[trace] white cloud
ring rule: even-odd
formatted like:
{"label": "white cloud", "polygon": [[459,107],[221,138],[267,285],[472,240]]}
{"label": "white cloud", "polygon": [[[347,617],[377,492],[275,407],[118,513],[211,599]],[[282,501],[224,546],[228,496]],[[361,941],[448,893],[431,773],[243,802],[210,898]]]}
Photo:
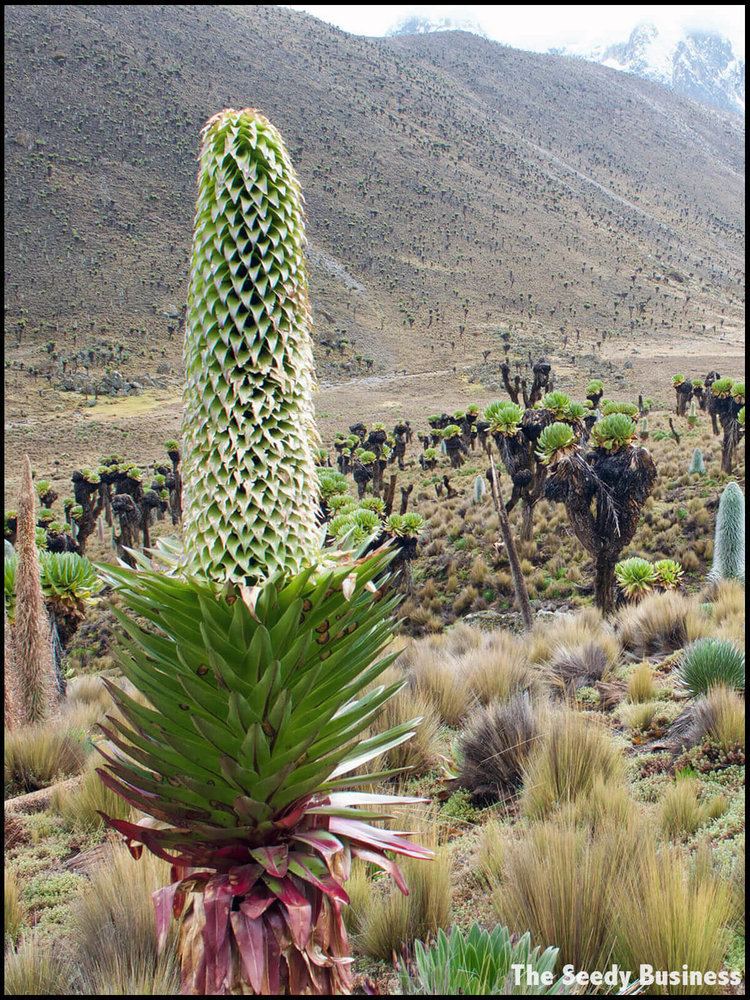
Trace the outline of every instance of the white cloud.
{"label": "white cloud", "polygon": [[286,5],[312,14],[351,33],[366,35],[381,35],[402,18],[414,13],[429,17],[453,16],[478,23],[490,38],[520,48],[543,52],[558,46],[590,47],[625,40],[635,26],[644,21],[653,23],[669,36],[687,29],[715,30],[729,37],[737,54],[744,56],[745,5],[658,5],[648,6],[626,5],[483,5],[474,6],[412,5]]}

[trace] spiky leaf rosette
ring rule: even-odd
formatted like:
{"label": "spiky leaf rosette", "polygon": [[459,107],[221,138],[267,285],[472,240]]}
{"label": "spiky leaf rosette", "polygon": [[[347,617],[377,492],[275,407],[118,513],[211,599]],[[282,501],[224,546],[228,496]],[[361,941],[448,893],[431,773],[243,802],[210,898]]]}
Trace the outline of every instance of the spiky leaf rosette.
{"label": "spiky leaf rosette", "polygon": [[553,415],[556,420],[563,420],[567,415],[572,401],[568,395],[562,392],[556,390],[548,393],[536,404],[537,408],[549,410]]}
{"label": "spiky leaf rosette", "polygon": [[316,439],[312,402],[312,358],[307,285],[303,255],[305,241],[301,190],[280,134],[258,111],[229,109],[211,118],[203,131],[185,341],[186,384],[183,426],[184,448],[184,534],[187,566],[191,573],[245,583],[258,581],[270,570],[296,571],[311,563],[318,545],[316,525],[316,473],[310,441]]}
{"label": "spiky leaf rosette", "polygon": [[117,568],[106,569],[129,611],[145,621],[145,627],[117,612],[127,636],[121,659],[124,675],[147,701],[145,705],[108,683],[120,715],[111,715],[102,729],[109,742],[100,749],[108,765],[99,772],[106,785],[152,819],[136,823],[105,816],[138,855],[142,846],[173,864],[173,883],[155,894],[159,936],[164,940],[172,915],[180,917],[183,992],[201,994],[244,992],[330,995],[349,992],[348,949],[340,909],[348,900],[344,887],[353,855],[380,866],[406,891],[401,874],[388,852],[426,859],[430,853],[401,835],[369,822],[387,817],[389,805],[422,801],[341,789],[371,783],[386,774],[361,774],[365,764],[411,737],[412,721],[371,737],[365,733],[382,706],[402,686],[374,684],[396,655],[380,655],[391,636],[390,616],[399,597],[384,597],[373,581],[382,584],[392,553],[382,549],[365,559],[317,573],[309,568],[292,577],[279,575],[254,588],[215,585],[206,581]]}
{"label": "spiky leaf rosette", "polygon": [[634,404],[625,402],[620,402],[612,400],[605,400],[600,405],[603,416],[608,416],[617,413],[624,414],[632,418],[636,416],[639,412],[638,406]]}
{"label": "spiky leaf rosette", "polygon": [[567,992],[562,978],[548,987],[514,986],[514,966],[521,966],[526,976],[531,969],[537,975],[552,978],[560,949],[532,947],[530,933],[526,933],[519,938],[511,934],[506,927],[498,925],[490,933],[475,922],[468,931],[455,926],[448,936],[441,928],[433,942],[427,946],[420,941],[415,942],[412,963],[400,962],[399,975],[402,995],[508,995],[533,992],[538,995],[554,995]]}
{"label": "spiky leaf rosette", "polygon": [[591,442],[597,448],[612,452],[616,452],[627,447],[634,441],[637,435],[637,429],[635,423],[626,414],[615,413],[604,417],[595,423],[591,432]]}
{"label": "spiky leaf rosette", "polygon": [[562,422],[556,422],[545,427],[540,435],[538,442],[537,456],[542,463],[546,465],[558,461],[563,457],[576,449],[576,437],[569,424]]}
{"label": "spiky leaf rosette", "polygon": [[514,435],[518,432],[524,413],[523,407],[510,401],[499,401],[491,404],[485,409],[484,415],[485,419],[490,425],[490,430],[493,434]]}
{"label": "spiky leaf rosette", "polygon": [[639,599],[652,590],[659,580],[658,575],[652,563],[640,557],[633,557],[617,563],[615,567],[615,576],[624,593],[629,597]]}
{"label": "spiky leaf rosette", "polygon": [[716,397],[723,399],[728,398],[731,394],[733,383],[731,378],[721,378],[713,382],[710,388],[711,394]]}
{"label": "spiky leaf rosette", "polygon": [[677,588],[683,575],[683,570],[682,566],[678,561],[670,559],[664,559],[654,562],[653,567],[656,574],[658,584],[665,590],[672,590]]}

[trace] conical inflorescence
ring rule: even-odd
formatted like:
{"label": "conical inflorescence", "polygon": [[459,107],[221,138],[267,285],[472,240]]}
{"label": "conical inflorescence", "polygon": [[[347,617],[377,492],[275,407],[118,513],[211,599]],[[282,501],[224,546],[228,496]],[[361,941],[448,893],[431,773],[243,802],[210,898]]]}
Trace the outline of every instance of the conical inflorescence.
{"label": "conical inflorescence", "polygon": [[745,498],[740,486],[735,482],[729,482],[721,495],[717,516],[714,545],[713,562],[709,577],[715,581],[735,579],[745,582]]}
{"label": "conical inflorescence", "polygon": [[186,382],[184,420],[184,544],[188,571],[213,579],[254,583],[279,571],[295,572],[314,561],[319,542],[316,525],[317,487],[313,450],[317,442],[312,401],[313,371],[308,293],[303,254],[305,240],[301,190],[280,134],[266,118],[252,109],[239,110],[225,110],[210,120],[203,131],[185,342]]}

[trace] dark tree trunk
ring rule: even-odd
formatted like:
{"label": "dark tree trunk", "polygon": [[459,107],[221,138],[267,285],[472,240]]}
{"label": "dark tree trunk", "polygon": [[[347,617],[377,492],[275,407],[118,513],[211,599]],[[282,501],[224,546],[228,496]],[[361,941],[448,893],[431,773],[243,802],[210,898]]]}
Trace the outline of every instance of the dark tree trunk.
{"label": "dark tree trunk", "polygon": [[607,551],[601,551],[596,558],[595,591],[595,602],[605,616],[615,609],[615,563]]}

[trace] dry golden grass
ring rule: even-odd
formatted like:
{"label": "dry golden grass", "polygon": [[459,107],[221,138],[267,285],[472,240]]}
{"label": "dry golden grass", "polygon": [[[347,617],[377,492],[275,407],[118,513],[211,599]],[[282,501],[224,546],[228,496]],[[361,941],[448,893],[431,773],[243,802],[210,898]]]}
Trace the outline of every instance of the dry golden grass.
{"label": "dry golden grass", "polygon": [[50,938],[32,931],[22,939],[17,948],[11,947],[6,950],[4,968],[5,974],[4,991],[5,995],[35,995],[40,997],[58,995],[75,995],[80,992],[75,971],[66,957]]}
{"label": "dry golden grass", "polygon": [[637,814],[638,809],[626,786],[619,783],[612,783],[598,776],[594,781],[589,793],[578,797],[570,804],[561,810],[561,816],[569,815],[576,824],[587,826],[596,833],[611,823],[618,827],[626,828]]}
{"label": "dry golden grass", "polygon": [[560,963],[574,963],[577,969],[603,969],[608,965],[616,943],[611,917],[611,891],[641,850],[646,836],[638,822],[622,827],[611,822],[595,835],[583,827],[556,818],[534,825],[506,843],[502,874],[493,891],[492,901],[497,917],[518,935],[529,930],[534,941],[553,942],[560,950]]}
{"label": "dry golden grass", "polygon": [[449,924],[451,893],[451,857],[449,848],[438,844],[437,825],[425,818],[417,827],[415,840],[437,852],[433,860],[421,861],[407,858],[399,863],[409,889],[409,895],[405,897],[389,879],[377,879],[378,891],[372,892],[362,914],[356,939],[358,949],[371,957],[388,961],[401,954],[403,948],[408,947],[417,939],[424,940]]}
{"label": "dry golden grass", "polygon": [[367,912],[373,893],[372,881],[368,872],[368,865],[355,858],[352,863],[350,876],[345,885],[345,889],[349,897],[350,903],[342,908],[343,918],[349,933],[353,935],[357,933]]}
{"label": "dry golden grass", "polygon": [[642,703],[651,701],[655,698],[656,690],[652,669],[649,663],[643,662],[635,667],[628,677],[628,700],[632,703]]}
{"label": "dry golden grass", "polygon": [[711,634],[712,626],[710,619],[700,611],[695,600],[676,592],[649,595],[636,605],[629,605],[622,609],[617,616],[616,623],[620,638],[625,648],[643,658],[656,654],[666,654],[682,648],[694,639]]}
{"label": "dry golden grass", "polygon": [[492,701],[506,701],[518,692],[536,690],[541,686],[538,671],[531,670],[524,644],[521,639],[508,632],[499,631],[484,635],[480,643],[467,651],[457,659],[457,669],[463,676],[469,689],[484,706]]}
{"label": "dry golden grass", "polygon": [[465,675],[459,671],[456,658],[427,649],[411,660],[410,680],[414,691],[419,697],[426,700],[444,723],[450,726],[458,726],[463,720],[476,702],[471,693]]}
{"label": "dry golden grass", "polygon": [[709,735],[713,736],[723,748],[730,748],[738,745],[745,746],[745,707],[744,700],[740,694],[723,686],[716,686],[709,690],[705,698],[707,710],[711,720],[708,730]]}
{"label": "dry golden grass", "polygon": [[26,911],[21,899],[17,880],[12,870],[6,870],[4,885],[4,933],[6,941],[13,945],[16,941],[26,918]]}
{"label": "dry golden grass", "polygon": [[4,775],[7,795],[17,795],[46,787],[58,780],[77,773],[83,768],[87,755],[87,751],[77,731],[73,732],[58,719],[52,719],[43,724],[21,727],[5,734],[4,760]]}
{"label": "dry golden grass", "polygon": [[[715,875],[701,871],[691,874],[681,854],[670,848],[659,850],[653,842],[647,842],[633,859],[625,874],[624,883],[614,899],[613,916],[617,934],[616,961],[626,968],[635,969],[642,963],[649,964],[658,970],[681,970],[685,964],[689,970],[716,972],[721,969],[730,943],[727,927],[732,911],[730,891]],[[723,993],[722,987],[673,984],[667,987],[649,986],[649,992],[658,995],[686,995]]]}
{"label": "dry golden grass", "polygon": [[508,827],[495,819],[491,819],[481,827],[476,859],[478,871],[490,885],[494,884],[502,874],[505,840],[508,834]]}
{"label": "dry golden grass", "polygon": [[[409,768],[414,775],[421,775],[435,768],[439,761],[441,746],[439,737],[441,724],[440,718],[430,699],[418,691],[407,686],[387,701],[372,727],[372,732],[380,732],[418,718],[422,720],[415,727],[414,737],[368,764],[368,770],[376,771],[394,768]],[[391,667],[378,680],[378,684],[389,685],[404,678],[403,672],[397,667]]]}
{"label": "dry golden grass", "polygon": [[708,817],[705,805],[699,800],[700,785],[697,779],[684,777],[678,779],[668,788],[661,801],[659,818],[661,828],[665,835],[671,839],[686,840],[707,821]]}
{"label": "dry golden grass", "polygon": [[137,984],[149,994],[162,992],[162,987],[169,982],[174,988],[166,993],[177,992],[178,978],[172,938],[168,943],[162,956],[157,956],[153,902],[151,896],[153,891],[168,884],[171,879],[169,865],[145,851],[139,861],[134,860],[125,846],[114,843],[109,852],[92,873],[89,887],[74,908],[72,916],[73,936],[77,949],[77,962],[84,980],[98,995],[125,994],[129,987]]}
{"label": "dry golden grass", "polygon": [[581,795],[589,795],[597,779],[612,783],[621,783],[624,779],[624,760],[611,738],[591,717],[563,709],[551,716],[547,733],[543,735],[531,757],[525,771],[521,808],[524,815],[533,819],[548,817],[558,806],[574,801]]}

